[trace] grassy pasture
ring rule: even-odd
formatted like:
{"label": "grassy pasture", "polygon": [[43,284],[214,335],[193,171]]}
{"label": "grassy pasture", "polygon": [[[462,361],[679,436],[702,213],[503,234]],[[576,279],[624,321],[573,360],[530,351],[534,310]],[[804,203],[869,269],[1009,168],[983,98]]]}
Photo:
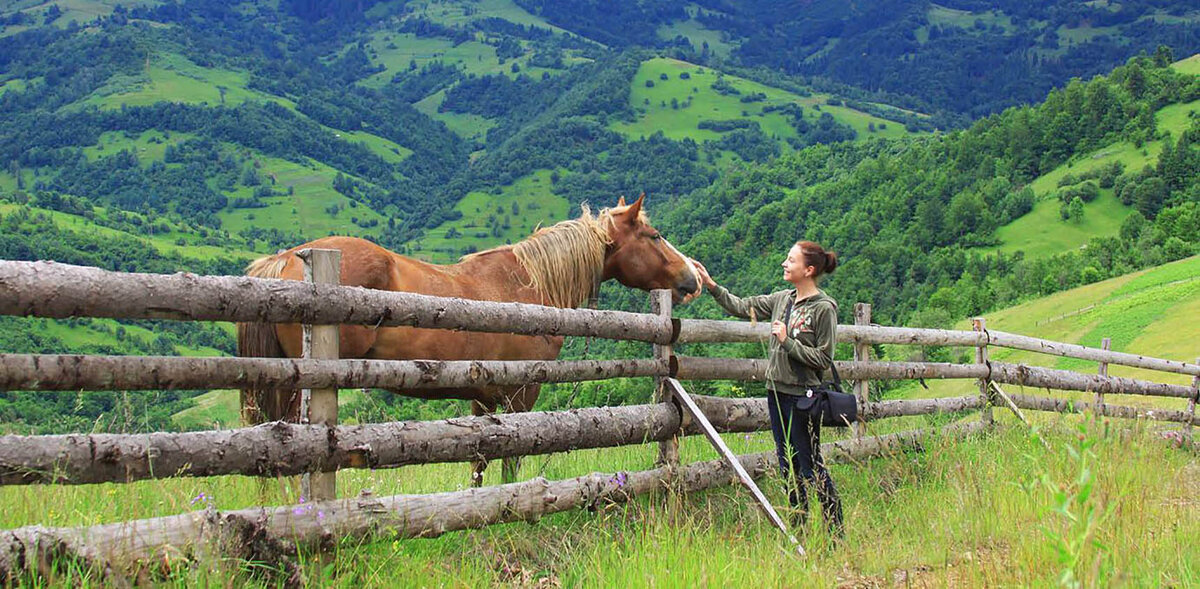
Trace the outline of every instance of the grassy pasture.
{"label": "grassy pasture", "polygon": [[[1149,269],[1047,296],[1010,308],[985,314],[989,330],[1030,335],[1052,340],[1098,347],[1104,337],[1112,338],[1112,350],[1194,363],[1200,356],[1200,327],[1180,319],[1194,316],[1200,306],[1200,255]],[[1090,373],[1098,370],[1097,363],[992,346],[989,350],[991,360],[1044,366]],[[896,395],[903,396],[937,397],[973,394],[979,390],[973,382],[927,380],[928,391],[914,384],[902,388]],[[1107,395],[1107,403],[1179,410],[1186,409],[1186,400],[1133,395]],[[1109,375],[1188,385],[1192,380],[1188,376],[1113,365],[1109,367]],[[1052,396],[1092,401],[1092,393],[1055,392]],[[968,321],[957,324],[955,329],[970,329]],[[1026,394],[1047,395],[1047,391],[1027,390]],[[1013,386],[1013,392],[1023,392]]]}
{"label": "grassy pasture", "polygon": [[[332,234],[376,234],[388,221],[383,215],[362,204],[352,207],[349,198],[333,190],[332,182],[338,171],[318,162],[309,161],[305,164],[269,157],[259,157],[263,167],[258,171],[265,178],[272,174],[276,177],[275,190],[284,190],[291,186],[295,192],[291,195],[277,196],[261,199],[269,205],[265,208],[227,209],[218,213],[223,228],[234,234],[248,227],[274,228],[287,232],[298,232],[310,240]],[[372,228],[364,228],[351,221],[356,217],[363,223],[377,219],[379,224]],[[240,187],[231,195],[249,197],[252,191],[245,187]],[[331,215],[326,209],[334,205],[342,208],[336,215]]]}
{"label": "grassy pasture", "polygon": [[[844,107],[827,105],[828,95],[820,94],[803,97],[775,88],[733,76],[722,76],[726,81],[739,91],[740,95],[722,95],[711,88],[718,78],[717,71],[674,59],[656,58],[643,62],[633,81],[631,104],[638,113],[637,119],[631,123],[613,122],[609,127],[629,137],[649,136],[661,130],[666,137],[677,140],[688,138],[699,141],[720,139],[721,133],[697,127],[701,121],[749,118],[758,122],[766,134],[782,139],[797,136],[786,116],[777,112],[763,114],[764,106],[796,103],[803,107],[806,119],[816,120],[822,112],[829,112],[837,120],[854,128],[861,137],[899,137],[909,135],[901,124],[881,119]],[[767,97],[762,102],[742,103],[740,97],[758,92]],[[873,122],[877,132],[871,133],[867,128]],[[678,102],[678,108],[671,108],[672,98]],[[680,73],[689,75],[691,79],[680,79]],[[691,105],[684,106],[690,97]]]}
{"label": "grassy pasture", "polygon": [[[1049,449],[1012,424],[993,435],[962,441],[932,441],[921,455],[902,453],[853,465],[834,465],[831,470],[843,499],[849,531],[843,544],[830,544],[815,515],[803,538],[812,555],[800,560],[750,503],[749,494],[733,486],[690,495],[642,498],[627,505],[600,505],[594,512],[576,510],[523,522],[453,533],[434,539],[346,540],[336,545],[333,563],[324,567],[310,554],[302,562],[307,582],[332,587],[432,586],[725,586],[750,582],[772,586],[1049,586],[1068,573],[1088,584],[1187,586],[1200,580],[1187,531],[1200,523],[1192,491],[1200,479],[1195,456],[1174,448],[1144,428],[1122,435],[1106,424],[1074,429],[1079,420],[1069,418],[1042,425],[1040,434]],[[35,524],[75,526],[214,508],[225,509],[295,501],[288,484],[235,476],[66,487],[4,487],[0,492],[4,528]],[[385,471],[344,471],[339,474],[340,495],[351,497],[366,489],[379,496],[460,489],[467,479],[466,465],[433,465]],[[525,459],[521,476],[557,479],[588,473],[651,468],[655,453],[652,444]],[[210,586],[250,582],[243,564],[222,562],[179,573],[166,581],[172,586]],[[768,435],[726,436],[738,453],[770,450]],[[716,455],[702,438],[690,437],[683,444],[684,461],[711,460]],[[785,505],[777,476],[770,475],[762,486],[775,505]],[[68,570],[56,582],[96,585]],[[494,484],[497,467],[488,470],[487,484]],[[1073,460],[1067,447],[1084,457]]]}
{"label": "grassy pasture", "polygon": [[[462,218],[444,223],[430,230],[413,243],[413,254],[421,258],[439,262],[452,262],[460,256],[462,247],[473,244],[480,251],[508,243],[515,243],[530,235],[537,226],[547,226],[577,215],[578,211],[570,210],[567,201],[551,192],[551,171],[540,170],[502,188],[500,195],[474,190],[456,204],[455,209],[463,214]],[[494,217],[502,221],[507,215],[511,225],[497,236],[489,231],[489,218]],[[511,210],[515,203],[519,212],[514,215]],[[608,206],[604,203],[594,203],[595,207]],[[458,236],[447,237],[452,232]]]}

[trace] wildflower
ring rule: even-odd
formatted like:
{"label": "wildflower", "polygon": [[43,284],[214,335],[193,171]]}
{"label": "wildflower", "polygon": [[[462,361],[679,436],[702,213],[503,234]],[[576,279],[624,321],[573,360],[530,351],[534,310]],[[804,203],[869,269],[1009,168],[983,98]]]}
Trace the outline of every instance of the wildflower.
{"label": "wildflower", "polygon": [[627,473],[623,471],[616,474],[609,480],[616,483],[619,488],[623,488],[627,481]]}
{"label": "wildflower", "polygon": [[205,492],[200,492],[197,496],[191,499],[190,504],[193,505],[201,501],[207,502],[208,497]]}

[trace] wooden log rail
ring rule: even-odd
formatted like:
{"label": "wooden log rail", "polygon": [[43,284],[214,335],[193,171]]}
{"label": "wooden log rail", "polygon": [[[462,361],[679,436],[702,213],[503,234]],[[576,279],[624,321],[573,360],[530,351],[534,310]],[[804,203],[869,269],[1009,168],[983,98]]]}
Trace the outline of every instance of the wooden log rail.
{"label": "wooden log rail", "polygon": [[[977,332],[898,327],[847,325],[839,325],[837,329],[838,342],[927,346],[934,345],[973,347],[989,345],[1173,373],[1200,376],[1200,363],[1194,364],[1058,342],[992,330]],[[677,344],[704,342],[765,342],[770,335],[769,324],[734,321],[681,319]]]}
{"label": "wooden log rail", "polygon": [[[284,573],[284,584],[298,583],[299,577],[291,558],[297,546],[317,549],[331,538],[371,539],[401,537],[435,537],[448,532],[514,521],[532,521],[548,514],[610,502],[625,502],[636,496],[674,490],[693,492],[733,483],[734,469],[722,459],[634,472],[597,473],[555,482],[540,478],[517,483],[427,495],[366,496],[288,506],[251,508],[222,512],[205,510],[173,516],[77,528],[26,527],[0,532],[0,579],[13,579],[24,570],[44,564],[41,559],[75,559],[104,570],[107,582],[122,581],[131,570],[152,576],[165,565],[188,554],[204,553],[205,544],[231,545],[240,552],[232,556],[270,562]],[[823,444],[824,455],[831,461],[849,461],[914,447],[919,448],[930,432],[920,430]],[[774,451],[737,457],[744,468],[759,479],[775,464]],[[942,435],[960,437],[982,429],[978,422],[942,428]],[[256,542],[242,542],[242,538],[257,538]]]}
{"label": "wooden log rail", "polygon": [[[318,470],[357,468],[385,469],[409,465],[496,459],[646,443],[670,439],[681,427],[679,410],[671,403],[646,405],[590,408],[556,412],[530,412],[430,421],[400,422],[333,427],[277,422],[247,428],[200,432],[133,434],[78,434],[31,436],[0,436],[0,485],[27,484],[84,484],[131,481],[178,476],[290,476]],[[716,429],[723,433],[764,431],[769,429],[766,401],[761,398],[730,399],[706,396],[692,396]],[[980,407],[978,396],[952,398],[884,401],[866,404],[864,419],[868,421],[893,417],[962,411]],[[682,436],[703,434],[695,423],[683,426]]]}
{"label": "wooden log rail", "polygon": [[[648,405],[590,408],[556,412],[530,412],[429,421],[399,422],[333,427],[276,422],[240,429],[196,432],[135,434],[79,434],[32,436],[0,436],[0,484],[81,484],[130,481],[177,476],[212,476],[236,474],[254,476],[290,476],[321,469],[392,468],[408,465],[456,462],[556,453],[582,449],[622,446],[669,439],[680,430],[680,412],[671,403]],[[697,397],[697,402],[720,432],[750,432],[769,428],[765,400]],[[684,427],[683,435],[702,434],[695,425]]]}
{"label": "wooden log rail", "polygon": [[45,262],[0,261],[0,315],[34,316],[54,318],[87,317],[283,323],[406,326],[518,334],[587,336],[668,344],[675,338],[675,323],[666,317],[628,312],[554,308],[541,305],[479,301],[295,281],[226,276],[201,276],[185,273],[170,275],[113,272],[95,268]]}
{"label": "wooden log rail", "polygon": [[[1134,394],[1188,399],[1196,396],[1196,390],[1186,386],[1158,383],[1127,378],[1076,373],[1071,371],[994,362],[989,365],[971,364],[915,363],[891,362],[837,362],[839,372],[845,379],[929,379],[933,378],[984,379],[1002,383],[1041,388],[1101,392],[1108,394]],[[675,357],[677,378],[684,380],[761,380],[765,377],[766,361],[756,359]]]}
{"label": "wooden log rail", "polygon": [[480,386],[599,380],[613,378],[665,375],[669,369],[666,361],[649,359],[550,361],[323,360],[307,359],[212,357],[173,357],[0,354],[0,390],[96,390],[270,388],[290,389],[305,388],[364,387],[390,389]]}
{"label": "wooden log rail", "polygon": [[1024,409],[1064,413],[1074,413],[1095,412],[1104,416],[1131,419],[1140,419],[1184,423],[1200,423],[1197,419],[1186,411],[1139,407],[1110,405],[1106,404],[1098,408],[1092,403],[1086,401],[1034,396],[1015,393],[1007,393],[1017,407]]}
{"label": "wooden log rail", "polygon": [[[556,308],[528,304],[479,301],[290,281],[228,276],[200,276],[184,273],[169,275],[114,272],[89,267],[43,262],[0,261],[0,314],[60,318],[82,316],[116,318],[404,326],[526,334],[569,335],[652,342],[658,344],[705,342],[757,342],[766,340],[770,327],[762,323],[689,319],[673,320],[651,314]],[[1200,365],[1056,342],[997,331],[976,332],[864,325],[841,325],[838,329],[839,342],[915,345],[998,346],[1200,377]]]}

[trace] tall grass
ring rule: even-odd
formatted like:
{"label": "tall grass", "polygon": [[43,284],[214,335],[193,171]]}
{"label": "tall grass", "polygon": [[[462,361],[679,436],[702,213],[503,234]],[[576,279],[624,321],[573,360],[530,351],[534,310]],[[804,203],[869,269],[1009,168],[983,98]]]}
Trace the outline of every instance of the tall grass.
{"label": "tall grass", "polygon": [[[753,585],[770,587],[845,586],[1192,586],[1200,582],[1195,530],[1200,528],[1200,506],[1195,497],[1200,471],[1195,452],[1179,448],[1151,426],[1065,416],[1040,426],[1036,434],[1016,425],[964,441],[934,440],[920,453],[898,453],[884,458],[831,467],[846,509],[847,535],[842,543],[831,543],[816,512],[802,536],[811,556],[796,558],[785,540],[752,505],[749,494],[735,486],[702,493],[641,498],[627,505],[605,505],[548,516],[536,522],[507,524],[428,539],[345,540],[334,547],[332,559],[304,553],[299,561],[307,582],[334,587],[419,586],[634,586],[675,587]],[[5,527],[29,524],[74,525],[198,509],[208,504],[221,508],[289,500],[286,485],[225,476],[218,479],[164,480],[121,485],[0,489],[0,517]],[[368,488],[378,494],[452,489],[467,482],[466,466],[436,465],[385,471],[346,471],[339,482],[343,496]],[[653,444],[525,459],[521,476],[567,477],[590,471],[648,468],[654,454]],[[173,586],[206,586],[251,583],[273,585],[276,578],[253,574],[276,565],[221,561],[209,558],[163,580]],[[96,586],[97,579],[65,561],[55,582]],[[728,436],[737,453],[770,448],[769,436]],[[685,460],[712,459],[704,440],[689,438],[684,445]],[[775,505],[786,505],[780,480],[772,475],[762,485]],[[26,578],[28,586],[46,581]]]}

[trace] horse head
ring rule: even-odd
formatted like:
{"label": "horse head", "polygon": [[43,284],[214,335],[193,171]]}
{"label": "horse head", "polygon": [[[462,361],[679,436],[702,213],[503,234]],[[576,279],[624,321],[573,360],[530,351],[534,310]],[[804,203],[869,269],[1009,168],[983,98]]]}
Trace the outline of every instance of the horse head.
{"label": "horse head", "polygon": [[699,278],[690,260],[664,238],[657,229],[650,225],[643,211],[644,194],[633,204],[626,205],[623,196],[617,206],[606,211],[609,221],[607,228],[611,242],[606,251],[602,280],[613,278],[623,285],[644,290],[671,289],[673,301],[677,303],[687,300],[700,293]]}

